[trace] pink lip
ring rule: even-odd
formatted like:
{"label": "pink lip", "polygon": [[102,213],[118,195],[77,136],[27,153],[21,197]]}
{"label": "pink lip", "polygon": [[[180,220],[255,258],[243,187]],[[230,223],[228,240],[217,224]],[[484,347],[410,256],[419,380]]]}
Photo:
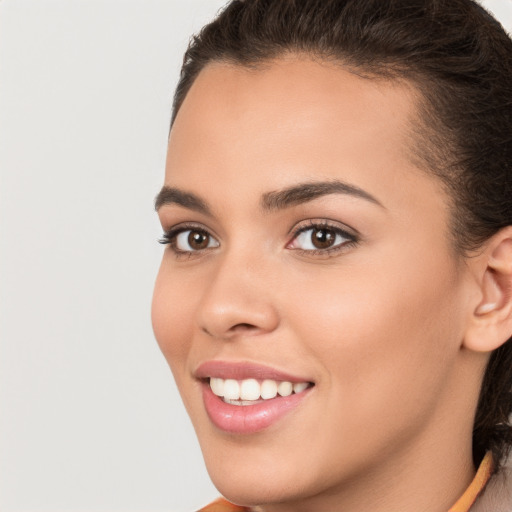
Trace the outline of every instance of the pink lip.
{"label": "pink lip", "polygon": [[202,385],[204,403],[207,414],[214,425],[223,431],[235,434],[251,434],[264,430],[272,425],[296,408],[309,393],[312,388],[309,388],[302,392],[297,394],[293,394],[287,397],[277,397],[273,399],[258,402],[253,405],[245,406],[239,406],[226,403],[212,392],[208,383],[205,381]]}
{"label": "pink lip", "polygon": [[213,424],[218,428],[226,432],[236,434],[252,434],[263,430],[271,426],[293,411],[309,394],[311,387],[300,393],[284,397],[278,396],[274,399],[257,402],[253,405],[245,406],[232,405],[225,402],[213,393],[208,382],[204,380],[211,376],[225,379],[230,378],[238,380],[253,378],[260,380],[269,379],[281,381],[300,382],[306,382],[310,380],[287,374],[267,367],[250,363],[237,364],[217,361],[211,361],[201,365],[195,373],[196,377],[203,380],[202,385],[202,394],[206,411]]}

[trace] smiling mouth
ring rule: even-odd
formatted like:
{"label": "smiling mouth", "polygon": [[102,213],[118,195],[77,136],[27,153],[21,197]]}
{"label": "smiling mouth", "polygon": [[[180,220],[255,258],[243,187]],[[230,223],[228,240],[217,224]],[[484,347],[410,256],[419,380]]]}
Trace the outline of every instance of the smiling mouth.
{"label": "smiling mouth", "polygon": [[250,406],[280,397],[288,397],[293,394],[299,394],[314,385],[310,382],[296,382],[272,380],[272,379],[259,380],[252,378],[240,380],[232,379],[226,379],[215,377],[209,377],[208,381],[210,388],[214,395],[220,398],[227,404],[238,406]]}
{"label": "smiling mouth", "polygon": [[277,425],[287,418],[294,418],[293,411],[300,407],[305,407],[309,401],[315,384],[306,377],[287,373],[268,366],[250,362],[236,362],[213,360],[201,364],[193,374],[201,383],[203,402],[206,412],[212,424],[222,432],[232,435],[252,435]]}

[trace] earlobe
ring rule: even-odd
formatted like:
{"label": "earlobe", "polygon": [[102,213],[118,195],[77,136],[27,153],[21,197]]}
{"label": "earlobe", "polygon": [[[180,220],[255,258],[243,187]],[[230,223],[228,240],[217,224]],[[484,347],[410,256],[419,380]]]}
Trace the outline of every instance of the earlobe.
{"label": "earlobe", "polygon": [[491,352],[506,342],[512,335],[512,227],[505,228],[492,237],[486,245],[484,251],[479,258],[483,258],[481,274],[478,280],[481,299],[474,309],[469,327],[466,333],[463,346],[470,350],[478,352]]}

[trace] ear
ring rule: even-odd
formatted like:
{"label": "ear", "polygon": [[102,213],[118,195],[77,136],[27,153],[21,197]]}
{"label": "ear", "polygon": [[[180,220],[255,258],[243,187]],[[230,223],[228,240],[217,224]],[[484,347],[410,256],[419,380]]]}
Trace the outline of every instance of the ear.
{"label": "ear", "polygon": [[480,301],[474,307],[470,324],[466,332],[463,344],[467,349],[478,352],[490,352],[502,345],[512,336],[512,225],[502,229],[485,244],[481,253],[476,257],[477,279]]}

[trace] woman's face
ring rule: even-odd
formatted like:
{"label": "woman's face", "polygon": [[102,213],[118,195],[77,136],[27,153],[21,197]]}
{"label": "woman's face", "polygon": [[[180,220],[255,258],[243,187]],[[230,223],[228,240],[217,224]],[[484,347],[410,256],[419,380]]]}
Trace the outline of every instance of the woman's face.
{"label": "woman's face", "polygon": [[254,71],[216,62],[201,72],[182,105],[170,137],[164,189],[160,195],[158,213],[168,240],[155,288],[152,316],[156,338],[170,365],[186,407],[194,424],[212,480],[228,499],[246,504],[292,501],[339,492],[373,474],[374,483],[392,467],[389,461],[420,459],[435,443],[442,446],[445,430],[471,435],[455,423],[472,408],[464,399],[456,406],[453,398],[462,384],[477,391],[457,370],[468,316],[466,266],[456,257],[450,240],[448,203],[439,181],[413,165],[411,135],[416,119],[413,87],[357,77],[340,67],[291,56]]}

